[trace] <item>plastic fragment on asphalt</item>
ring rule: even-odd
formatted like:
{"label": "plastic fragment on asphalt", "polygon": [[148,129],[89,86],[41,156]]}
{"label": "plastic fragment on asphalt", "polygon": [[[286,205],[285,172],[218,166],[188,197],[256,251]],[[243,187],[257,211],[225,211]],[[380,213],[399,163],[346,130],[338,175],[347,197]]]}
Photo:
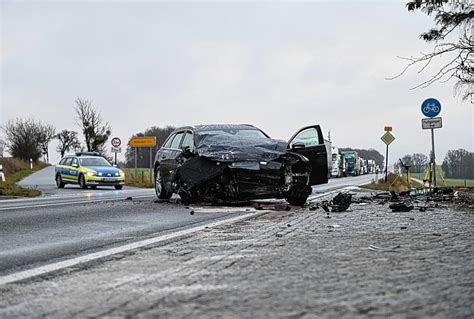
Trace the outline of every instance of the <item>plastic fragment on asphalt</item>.
{"label": "plastic fragment on asphalt", "polygon": [[400,202],[396,203],[389,205],[389,208],[392,209],[392,212],[406,212],[410,211],[415,207],[409,202]]}
{"label": "plastic fragment on asphalt", "polygon": [[371,244],[368,248],[369,250],[379,252],[392,252],[401,247],[399,246],[401,245],[395,245],[391,246],[383,247],[372,245]]}

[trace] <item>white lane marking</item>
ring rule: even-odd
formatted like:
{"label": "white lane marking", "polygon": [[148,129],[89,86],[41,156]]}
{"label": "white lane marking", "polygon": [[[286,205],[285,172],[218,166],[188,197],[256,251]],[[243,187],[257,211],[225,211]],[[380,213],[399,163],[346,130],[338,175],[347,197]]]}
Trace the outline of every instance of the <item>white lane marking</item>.
{"label": "white lane marking", "polygon": [[257,211],[255,208],[251,207],[224,207],[226,206],[218,207],[203,207],[195,206],[189,208],[196,213],[240,213],[251,212],[255,212]]}
{"label": "white lane marking", "polygon": [[[120,198],[106,198],[94,199],[75,201],[67,201],[56,203],[39,204],[27,205],[18,206],[0,207],[0,211],[7,210],[21,209],[28,208],[36,208],[45,207],[58,206],[74,204],[92,203],[96,202],[113,201],[123,201],[127,199],[123,197]],[[146,198],[153,197],[156,195],[142,195],[138,196],[133,196],[133,198]]]}
{"label": "white lane marking", "polygon": [[87,198],[94,197],[100,197],[105,196],[109,198],[115,198],[119,196],[131,196],[133,195],[137,196],[142,195],[153,195],[155,194],[154,190],[122,190],[120,191],[91,191],[79,192],[75,194],[71,193],[64,194],[44,195],[40,197],[22,198],[3,200],[0,203],[9,203],[24,202],[39,201],[37,202],[47,201],[53,199],[62,199],[66,200],[72,198],[83,197]]}
{"label": "white lane marking", "polygon": [[103,258],[151,245],[163,242],[210,228],[225,224],[229,224],[261,215],[270,212],[269,210],[261,210],[263,211],[254,212],[215,222],[198,226],[168,234],[162,235],[148,239],[94,253],[55,263],[31,269],[0,277],[0,286],[42,275],[63,269]]}

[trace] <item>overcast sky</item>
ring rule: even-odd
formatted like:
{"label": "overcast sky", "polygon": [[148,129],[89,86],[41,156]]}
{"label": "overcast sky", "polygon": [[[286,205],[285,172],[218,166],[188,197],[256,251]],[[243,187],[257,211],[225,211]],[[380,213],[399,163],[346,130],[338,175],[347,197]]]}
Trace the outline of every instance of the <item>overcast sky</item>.
{"label": "overcast sky", "polygon": [[390,147],[390,163],[407,153],[421,152],[428,154],[430,147],[430,132],[422,129],[420,105],[425,98],[434,97],[441,101],[444,128],[435,131],[437,160],[441,162],[448,149],[463,148],[473,152],[473,104],[462,101],[453,95],[453,82],[437,84],[423,90],[408,90],[437,70],[436,65],[418,76],[415,70],[392,82],[385,79],[401,71],[406,63],[396,56],[408,56],[431,49],[417,37],[432,26],[432,19],[421,13],[407,12],[403,1],[335,1],[304,3],[294,2],[170,2],[100,1],[18,2],[1,0],[1,40],[0,125],[16,117],[30,117],[54,125],[59,131],[65,128],[80,131],[75,122],[73,110],[75,97],[89,98],[113,128],[113,134],[125,141],[133,134],[152,126],[181,125],[212,123],[252,123],[276,138],[288,139],[299,127],[320,123],[324,132],[331,131],[333,145],[344,147],[374,148],[385,154],[385,146],[380,139],[385,125],[391,125],[396,140]]}

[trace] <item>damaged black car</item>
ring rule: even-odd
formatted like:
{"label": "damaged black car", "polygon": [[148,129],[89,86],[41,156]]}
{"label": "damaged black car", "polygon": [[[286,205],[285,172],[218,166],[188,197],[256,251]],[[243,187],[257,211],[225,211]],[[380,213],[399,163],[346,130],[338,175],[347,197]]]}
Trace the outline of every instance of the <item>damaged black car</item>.
{"label": "damaged black car", "polygon": [[168,138],[156,154],[154,168],[156,193],[159,199],[168,199],[176,192],[181,198],[183,203],[205,202],[217,204],[243,202],[256,199],[283,198],[293,205],[303,205],[312,191],[311,185],[327,183],[328,168],[327,163],[327,153],[320,126],[316,125],[302,128],[288,142],[271,138],[261,130],[251,125],[201,125],[177,128]]}

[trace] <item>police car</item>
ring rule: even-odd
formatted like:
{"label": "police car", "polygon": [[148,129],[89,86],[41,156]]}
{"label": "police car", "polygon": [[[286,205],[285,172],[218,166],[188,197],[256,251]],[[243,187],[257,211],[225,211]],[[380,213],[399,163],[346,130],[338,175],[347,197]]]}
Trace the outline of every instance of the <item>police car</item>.
{"label": "police car", "polygon": [[125,175],[123,171],[112,165],[103,157],[99,153],[93,152],[82,152],[75,155],[69,155],[64,157],[55,168],[55,177],[57,188],[64,188],[65,184],[77,184],[83,189],[87,189],[88,187],[95,188],[98,186],[113,186],[118,190],[122,189],[125,182]]}

